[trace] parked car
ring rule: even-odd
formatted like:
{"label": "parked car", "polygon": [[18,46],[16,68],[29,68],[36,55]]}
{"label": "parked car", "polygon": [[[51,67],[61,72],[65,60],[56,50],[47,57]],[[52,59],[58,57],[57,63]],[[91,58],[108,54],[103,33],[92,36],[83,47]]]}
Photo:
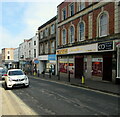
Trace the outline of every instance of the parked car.
{"label": "parked car", "polygon": [[24,73],[21,69],[12,69],[10,70],[7,71],[7,74],[3,75],[5,76],[5,85],[6,89],[20,86],[28,87],[29,85],[29,79]]}
{"label": "parked car", "polygon": [[7,72],[7,69],[1,68],[0,71],[0,79],[4,80],[4,74],[8,73]]}

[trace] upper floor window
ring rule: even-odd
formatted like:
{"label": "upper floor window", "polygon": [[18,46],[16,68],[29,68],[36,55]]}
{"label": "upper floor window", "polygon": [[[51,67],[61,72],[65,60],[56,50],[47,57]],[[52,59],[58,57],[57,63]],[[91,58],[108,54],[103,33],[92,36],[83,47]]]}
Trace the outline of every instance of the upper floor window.
{"label": "upper floor window", "polygon": [[106,13],[102,13],[99,18],[99,36],[106,36],[108,33],[108,15]]}
{"label": "upper floor window", "polygon": [[66,43],[66,31],[67,30],[63,29],[62,34],[62,44],[65,45]]}
{"label": "upper floor window", "polygon": [[36,58],[36,49],[34,49],[34,58]]}
{"label": "upper floor window", "polygon": [[45,53],[48,54],[48,42],[46,42],[45,45]]}
{"label": "upper floor window", "polygon": [[8,54],[10,54],[10,51],[8,51]]}
{"label": "upper floor window", "polygon": [[31,46],[30,42],[29,44],[29,48]]}
{"label": "upper floor window", "polygon": [[45,35],[47,38],[48,34],[48,28],[46,28],[45,31]]}
{"label": "upper floor window", "polygon": [[53,40],[51,43],[51,53],[54,53],[55,51],[55,42]]}
{"label": "upper floor window", "polygon": [[80,2],[79,7],[79,11],[83,10],[85,7],[85,2]]}
{"label": "upper floor window", "polygon": [[44,38],[43,37],[43,31],[41,31],[40,34],[40,39]]}
{"label": "upper floor window", "polygon": [[70,43],[73,43],[74,41],[74,27],[72,25],[70,28]]}
{"label": "upper floor window", "polygon": [[62,20],[65,20],[66,18],[66,9],[63,9],[62,12]]}
{"label": "upper floor window", "polygon": [[9,55],[7,59],[10,59],[10,57]]}
{"label": "upper floor window", "polygon": [[85,27],[83,22],[82,21],[79,25],[79,40],[81,41],[85,39],[85,33],[84,35],[85,31],[85,28],[83,27]]}
{"label": "upper floor window", "polygon": [[36,45],[36,41],[34,41],[34,45]]}
{"label": "upper floor window", "polygon": [[29,49],[29,57],[31,57],[31,51]]}
{"label": "upper floor window", "polygon": [[51,26],[51,34],[54,34],[55,32],[55,25],[53,23]]}
{"label": "upper floor window", "polygon": [[69,12],[70,14],[69,13],[70,16],[74,15],[74,4],[71,4],[69,7]]}
{"label": "upper floor window", "polygon": [[44,52],[44,47],[42,43],[40,46],[40,54],[43,54]]}

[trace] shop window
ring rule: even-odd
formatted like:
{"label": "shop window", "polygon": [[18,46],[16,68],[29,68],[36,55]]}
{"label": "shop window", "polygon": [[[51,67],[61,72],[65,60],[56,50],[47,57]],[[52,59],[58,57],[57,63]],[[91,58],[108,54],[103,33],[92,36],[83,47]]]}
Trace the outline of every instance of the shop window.
{"label": "shop window", "polygon": [[59,71],[63,73],[67,73],[67,71],[68,65],[66,57],[65,59],[60,59],[59,64]]}
{"label": "shop window", "polygon": [[102,71],[103,59],[101,58],[93,58],[92,61],[92,75],[95,76],[102,77]]}

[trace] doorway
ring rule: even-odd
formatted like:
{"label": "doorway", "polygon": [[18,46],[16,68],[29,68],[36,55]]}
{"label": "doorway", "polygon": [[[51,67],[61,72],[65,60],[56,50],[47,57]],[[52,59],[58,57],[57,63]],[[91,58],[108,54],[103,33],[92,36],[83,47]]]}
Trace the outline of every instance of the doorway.
{"label": "doorway", "polygon": [[83,56],[76,56],[75,59],[75,78],[80,78],[81,79],[83,75],[83,64],[84,60],[83,62]]}
{"label": "doorway", "polygon": [[108,81],[112,81],[112,54],[108,54],[110,55],[103,55],[103,78],[101,79]]}

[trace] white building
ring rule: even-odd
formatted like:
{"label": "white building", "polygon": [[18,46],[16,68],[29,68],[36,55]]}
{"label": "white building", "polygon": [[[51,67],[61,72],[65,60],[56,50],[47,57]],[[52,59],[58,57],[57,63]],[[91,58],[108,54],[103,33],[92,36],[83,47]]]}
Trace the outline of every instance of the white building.
{"label": "white building", "polygon": [[[30,39],[26,40],[25,38],[24,42],[19,45],[19,54],[20,68],[24,69],[26,67],[32,69],[35,67],[38,67],[34,64],[37,64],[38,60],[37,62],[38,54],[38,38],[37,33],[35,36]],[[36,69],[37,71],[37,68]]]}

